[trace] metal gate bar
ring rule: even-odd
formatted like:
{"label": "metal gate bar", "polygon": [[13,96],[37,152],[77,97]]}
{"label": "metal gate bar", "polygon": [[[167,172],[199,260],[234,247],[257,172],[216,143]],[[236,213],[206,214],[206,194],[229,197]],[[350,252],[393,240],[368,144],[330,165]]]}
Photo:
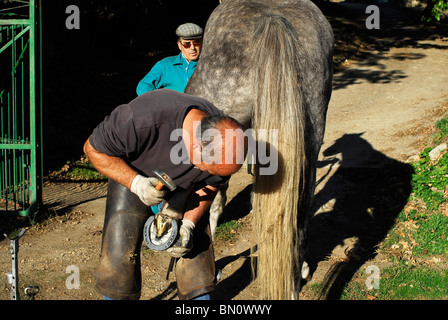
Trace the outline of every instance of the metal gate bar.
{"label": "metal gate bar", "polygon": [[41,144],[41,82],[40,73],[41,67],[40,56],[40,47],[35,44],[39,44],[41,32],[39,26],[40,8],[37,4],[37,0],[29,0],[29,2],[19,1],[13,1],[5,3],[0,8],[0,172],[0,213],[16,214],[26,216],[37,211],[41,202],[42,193]]}

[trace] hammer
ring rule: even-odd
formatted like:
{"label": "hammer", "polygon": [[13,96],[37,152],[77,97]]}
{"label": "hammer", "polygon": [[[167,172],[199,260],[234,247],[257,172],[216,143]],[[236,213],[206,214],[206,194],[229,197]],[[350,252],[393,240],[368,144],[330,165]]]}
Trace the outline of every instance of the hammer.
{"label": "hammer", "polygon": [[164,172],[160,170],[156,169],[152,171],[153,172],[159,180],[158,184],[155,187],[155,189],[159,191],[165,186],[171,191],[174,191],[177,187],[172,179]]}
{"label": "hammer", "polygon": [[[170,191],[174,191],[177,187],[172,179],[164,172],[160,170],[156,169],[152,171],[155,174],[159,181],[155,187],[156,190],[160,191],[165,185]],[[157,235],[159,238],[162,235],[166,227],[167,221],[162,215],[156,215]]]}

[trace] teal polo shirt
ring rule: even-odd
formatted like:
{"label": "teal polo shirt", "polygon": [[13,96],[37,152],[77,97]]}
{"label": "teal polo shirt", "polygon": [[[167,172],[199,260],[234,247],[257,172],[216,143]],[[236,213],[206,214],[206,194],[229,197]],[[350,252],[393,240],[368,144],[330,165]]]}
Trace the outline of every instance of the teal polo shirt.
{"label": "teal polo shirt", "polygon": [[146,92],[162,88],[168,88],[180,92],[184,92],[186,86],[188,81],[191,77],[197,65],[197,61],[192,61],[188,63],[181,53],[178,55],[165,58],[155,64],[151,70],[139,83],[137,87],[137,95],[140,95]]}

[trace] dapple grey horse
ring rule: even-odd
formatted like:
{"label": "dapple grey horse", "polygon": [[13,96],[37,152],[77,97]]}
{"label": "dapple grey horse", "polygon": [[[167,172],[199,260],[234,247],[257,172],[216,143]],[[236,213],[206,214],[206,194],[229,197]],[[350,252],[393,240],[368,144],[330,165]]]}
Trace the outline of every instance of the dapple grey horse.
{"label": "dapple grey horse", "polygon": [[[206,98],[225,113],[235,118],[246,127],[254,131],[257,147],[261,141],[268,146],[271,154],[276,151],[276,171],[262,174],[263,166],[258,150],[252,150],[255,161],[252,201],[254,243],[257,249],[257,278],[259,282],[262,298],[273,299],[296,299],[300,290],[301,271],[304,258],[307,222],[315,187],[317,158],[323,141],[327,109],[331,94],[332,82],[332,60],[334,40],[332,28],[322,13],[310,0],[225,0],[213,11],[205,27],[202,51],[198,65],[184,92]],[[225,200],[224,193],[217,196],[216,201]],[[212,211],[219,207],[215,202]]]}

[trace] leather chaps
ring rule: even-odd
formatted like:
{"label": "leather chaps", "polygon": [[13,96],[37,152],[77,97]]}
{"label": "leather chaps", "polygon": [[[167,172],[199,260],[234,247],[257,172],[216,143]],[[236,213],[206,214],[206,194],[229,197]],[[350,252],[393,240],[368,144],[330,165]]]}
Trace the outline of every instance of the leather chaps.
{"label": "leather chaps", "polygon": [[[142,281],[140,253],[143,237],[143,228],[147,219],[152,213],[151,208],[143,204],[138,197],[127,188],[114,181],[109,180],[100,258],[95,274],[96,284],[96,290],[105,297],[117,300],[135,300],[140,298]],[[196,226],[193,237],[193,250],[176,262],[176,277],[179,299],[191,299],[209,293],[214,290],[215,282],[215,268],[213,246],[211,239],[208,221],[208,214],[204,216]]]}

